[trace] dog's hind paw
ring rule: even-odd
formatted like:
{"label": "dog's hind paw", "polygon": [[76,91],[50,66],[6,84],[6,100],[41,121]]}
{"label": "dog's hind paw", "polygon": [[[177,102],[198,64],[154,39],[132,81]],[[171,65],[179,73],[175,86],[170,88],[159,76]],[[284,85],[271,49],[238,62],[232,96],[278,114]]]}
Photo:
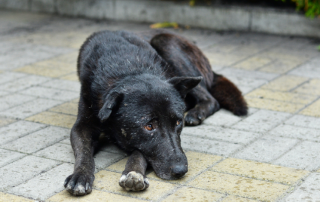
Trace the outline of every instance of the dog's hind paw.
{"label": "dog's hind paw", "polygon": [[128,175],[122,175],[119,181],[119,185],[128,191],[141,191],[146,189],[149,187],[149,183],[148,179],[141,174],[134,171],[132,171],[127,174]]}

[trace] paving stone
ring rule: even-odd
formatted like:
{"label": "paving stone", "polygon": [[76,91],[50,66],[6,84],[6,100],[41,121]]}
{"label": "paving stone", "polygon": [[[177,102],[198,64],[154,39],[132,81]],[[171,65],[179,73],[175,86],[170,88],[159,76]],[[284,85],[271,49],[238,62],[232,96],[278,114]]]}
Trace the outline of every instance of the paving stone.
{"label": "paving stone", "polygon": [[299,127],[298,126],[286,125],[280,125],[271,131],[270,130],[270,134],[274,136],[279,136],[291,138],[297,138],[305,140],[308,140],[319,141],[320,135],[320,130],[316,129]]}
{"label": "paving stone", "polygon": [[228,196],[221,201],[224,202],[236,202],[234,201],[239,202],[256,202],[256,200],[253,200],[245,198],[234,196],[230,195]]}
{"label": "paving stone", "polygon": [[63,184],[64,181],[73,170],[74,165],[64,163],[64,164],[58,166],[44,173],[42,173],[34,178],[30,180],[25,183],[19,185],[8,191],[10,192],[10,193],[34,199],[43,201],[55,194],[56,194],[64,189]]}
{"label": "paving stone", "polygon": [[[180,179],[176,180],[170,180],[170,183],[184,184],[202,172],[206,169],[222,159],[222,157],[218,156],[200,153],[198,152],[188,151],[184,154],[186,154],[188,161],[188,171],[184,177]],[[163,180],[156,176],[155,172],[151,172],[151,173],[147,175],[148,178],[155,179],[165,182],[169,182],[167,180]],[[125,167],[124,168],[123,162],[119,162],[116,164],[122,164],[122,169],[121,173],[123,171]],[[115,169],[117,165],[113,166],[115,167],[107,167],[110,169]]]}
{"label": "paving stone", "polygon": [[114,144],[106,144],[108,145],[104,145],[101,147],[101,151],[103,151],[113,153],[121,154],[126,155],[126,154],[121,148]]}
{"label": "paving stone", "polygon": [[320,143],[317,143],[306,141],[298,145],[273,163],[283,166],[290,167],[298,169],[305,169],[310,171],[317,170],[320,166],[320,155],[319,157],[320,149]]}
{"label": "paving stone", "polygon": [[220,140],[225,141],[236,143],[245,144],[260,136],[260,134],[252,132],[242,131],[226,128],[216,126],[206,125],[201,125],[197,127],[186,127],[184,128],[182,133],[184,134],[212,139]]}
{"label": "paving stone", "polygon": [[53,100],[39,98],[37,99],[23,104],[16,107],[11,108],[2,112],[0,112],[0,115],[10,117],[23,119],[48,109],[59,104],[61,104],[61,101],[57,101]]}
{"label": "paving stone", "polygon": [[180,202],[201,202],[210,200],[211,201],[217,201],[222,198],[223,195],[221,194],[216,193],[198,189],[193,188],[189,187],[182,187],[182,188],[178,190],[163,200],[161,201],[166,202],[173,202],[171,201]]}
{"label": "paving stone", "polygon": [[309,174],[309,172],[303,170],[299,170],[263,163],[258,162],[232,158],[228,158],[214,166],[211,170],[224,173],[233,174],[256,179],[261,180],[265,180],[273,182],[277,182],[286,184],[290,185],[294,184],[300,180],[305,176]]}
{"label": "paving stone", "polygon": [[3,72],[5,73],[1,73],[0,76],[0,82],[1,84],[4,83],[11,81],[27,76],[27,74],[16,72]]}
{"label": "paving stone", "polygon": [[114,172],[122,173],[124,171],[126,163],[127,163],[129,157],[125,157],[127,158],[124,158],[121,160],[113,164],[106,168],[106,170],[108,170]]}
{"label": "paving stone", "polygon": [[287,72],[293,69],[298,66],[302,63],[302,61],[298,59],[299,60],[292,60],[292,58],[281,58],[277,59],[270,64],[267,65],[259,69],[259,71],[282,74]]}
{"label": "paving stone", "polygon": [[59,78],[61,79],[73,81],[75,81],[79,82],[79,79],[77,74],[75,73],[77,72],[75,72],[61,77]]}
{"label": "paving stone", "polygon": [[46,127],[46,126],[42,124],[34,123],[26,121],[20,121],[16,122],[6,126],[0,128],[0,138],[1,140],[0,145],[4,144],[11,141],[24,136],[30,133],[34,132],[43,128]]}
{"label": "paving stone", "polygon": [[13,92],[19,91],[35,85],[48,81],[49,79],[44,77],[31,75],[30,75],[23,77],[14,81],[5,83],[0,85],[0,89],[3,90]]}
{"label": "paving stone", "polygon": [[[44,148],[45,148],[69,136],[70,131],[66,129],[56,127],[52,126],[50,126],[46,128],[33,133],[19,139],[10,143],[8,143],[2,146],[2,148],[13,150],[25,153],[32,153]],[[32,146],[30,146],[30,143],[32,143]]]}
{"label": "paving stone", "polygon": [[36,12],[37,12],[54,13],[55,11],[55,4],[54,0],[35,0],[31,1],[31,11]]}
{"label": "paving stone", "polygon": [[0,92],[0,97],[6,95],[11,94],[9,92],[1,91]]}
{"label": "paving stone", "polygon": [[245,98],[247,102],[249,107],[253,107],[263,109],[277,111],[281,112],[294,113],[306,106],[303,104],[292,103],[274,100],[261,98],[248,97],[246,96]]}
{"label": "paving stone", "polygon": [[242,177],[210,171],[206,171],[208,172],[203,173],[196,178],[192,181],[187,184],[190,186],[203,189],[209,190],[216,191],[220,193],[225,193],[232,194],[240,196],[245,197],[266,201],[274,201],[286,192],[289,188],[289,186],[263,181],[261,181],[249,178]]}
{"label": "paving stone", "polygon": [[49,110],[49,111],[61,113],[77,116],[78,114],[78,103],[72,102],[71,101],[66,103],[65,103],[58,106],[54,107],[50,109]]}
{"label": "paving stone", "polygon": [[257,56],[253,56],[248,59],[245,60],[233,66],[233,67],[248,70],[255,70],[268,64],[272,62],[273,61],[268,58],[266,58]]}
{"label": "paving stone", "polygon": [[292,91],[294,92],[304,94],[316,95],[320,96],[320,79],[313,79],[305,83],[297,88]]}
{"label": "paving stone", "polygon": [[58,89],[70,91],[74,91],[79,93],[80,91],[80,82],[77,82],[58,79],[53,79],[55,80],[50,80],[50,81],[41,85],[42,86]]}
{"label": "paving stone", "polygon": [[278,92],[260,88],[253,91],[246,95],[246,97],[253,97],[267,99],[276,100],[293,103],[308,104],[309,104],[318,98],[318,96],[316,95],[312,95],[302,94],[287,92]]}
{"label": "paving stone", "polygon": [[0,97],[0,103],[1,103],[0,107],[0,111],[2,111],[17,105],[19,105],[26,102],[36,99],[35,97],[31,96],[16,94],[11,94],[6,96]]}
{"label": "paving stone", "polygon": [[244,59],[245,57],[246,56],[242,56],[234,54],[227,54],[211,52],[207,52],[206,55],[210,63],[211,64],[215,66],[217,65],[220,66],[230,66]]}
{"label": "paving stone", "polygon": [[76,120],[76,116],[69,115],[52,112],[43,112],[36,115],[30,117],[25,120],[36,122],[52,125],[62,127],[69,128],[71,129],[74,124]]}
{"label": "paving stone", "polygon": [[218,73],[222,74],[228,78],[228,76],[238,77],[242,77],[244,78],[248,77],[252,79],[264,80],[268,80],[268,81],[273,79],[279,76],[277,75],[279,74],[270,73],[255,71],[244,70],[240,69],[230,68],[224,68]]}
{"label": "paving stone", "polygon": [[279,157],[294,146],[298,141],[299,140],[286,138],[268,136],[264,136],[251,144],[247,147],[237,153],[235,156],[237,158],[252,160],[258,161],[261,162],[269,162]]}
{"label": "paving stone", "polygon": [[23,182],[30,179],[44,171],[48,170],[58,164],[58,162],[51,160],[41,158],[32,156],[27,156],[17,161],[0,168],[0,179],[2,183],[0,185],[0,190],[6,190]]}
{"label": "paving stone", "polygon": [[0,149],[0,167],[4,166],[12,162],[25,156],[25,155],[20,153],[6,150],[2,149]]}
{"label": "paving stone", "polygon": [[33,202],[33,200],[32,200],[18,196],[13,195],[5,193],[1,193],[0,191],[0,197],[1,201],[19,202]]}
{"label": "paving stone", "polygon": [[68,191],[63,191],[58,194],[53,196],[46,201],[51,202],[71,202],[75,201],[80,202],[102,202],[100,201],[109,202],[120,201],[141,202],[145,200],[141,200],[129,197],[119,195],[102,191],[94,190],[93,190],[91,194],[79,197],[71,195]]}
{"label": "paving stone", "polygon": [[[232,124],[236,123],[241,120],[241,117],[236,116],[230,112],[224,109],[221,109],[213,115],[207,118],[203,123],[203,124],[210,125],[227,126],[234,125]],[[185,126],[184,131],[186,128]]]}
{"label": "paving stone", "polygon": [[246,130],[258,132],[265,132],[273,128],[291,115],[287,113],[271,111],[267,110],[259,110],[250,116],[244,119],[231,127],[233,128],[242,130]]}
{"label": "paving stone", "polygon": [[[234,152],[239,149],[240,149],[241,145],[230,143],[223,142],[212,140],[201,138],[186,135],[182,135],[181,138],[181,144],[183,149],[193,150],[196,151],[213,154],[219,155],[223,155],[223,156],[232,154]],[[201,145],[201,147],[198,146]]]}
{"label": "paving stone", "polygon": [[300,114],[309,116],[320,117],[320,99],[318,100],[300,112]]}
{"label": "paving stone", "polygon": [[294,75],[307,77],[310,78],[316,78],[320,79],[320,71],[318,67],[320,66],[320,58],[317,57],[306,63],[302,65],[298,68],[295,69],[288,74],[290,74]]}
{"label": "paving stone", "polygon": [[307,116],[301,115],[295,115],[285,122],[285,124],[297,126],[300,126],[304,127],[320,129],[320,118]]}
{"label": "paving stone", "polygon": [[149,179],[150,184],[149,188],[145,191],[139,192],[129,192],[120,187],[118,183],[121,176],[121,175],[122,174],[103,170],[95,174],[95,177],[94,188],[105,191],[116,193],[123,195],[140,198],[150,200],[157,200],[176,187],[175,185],[168,183],[153,180]]}
{"label": "paving stone", "polygon": [[305,201],[316,202],[320,201],[320,173],[313,173],[305,180],[306,181],[297,188],[299,189],[297,189],[285,199],[286,202]]}
{"label": "paving stone", "polygon": [[262,87],[263,89],[267,89],[279,91],[288,91],[297,87],[308,80],[308,78],[298,76],[290,75],[285,75],[278,78],[263,86]]}
{"label": "paving stone", "polygon": [[38,97],[51,99],[65,101],[69,101],[69,100],[77,98],[79,95],[80,94],[72,91],[61,90],[49,88],[42,87],[38,86],[39,87],[33,87],[26,89],[22,92],[24,94],[36,96]]}
{"label": "paving stone", "polygon": [[11,123],[15,122],[15,119],[8,118],[2,117],[0,117],[0,127],[7,125]]}

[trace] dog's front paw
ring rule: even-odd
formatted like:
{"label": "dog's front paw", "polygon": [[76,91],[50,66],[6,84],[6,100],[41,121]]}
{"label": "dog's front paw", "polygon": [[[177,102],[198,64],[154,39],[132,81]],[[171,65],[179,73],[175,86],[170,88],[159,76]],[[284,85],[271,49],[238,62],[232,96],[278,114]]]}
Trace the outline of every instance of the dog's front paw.
{"label": "dog's front paw", "polygon": [[188,126],[196,126],[200,124],[205,120],[206,116],[205,112],[199,110],[199,111],[195,109],[193,109],[188,112],[187,113],[185,117],[185,125]]}
{"label": "dog's front paw", "polygon": [[147,178],[146,178],[141,174],[134,171],[132,171],[127,174],[128,175],[122,175],[119,181],[119,185],[124,188],[128,191],[141,191],[147,189],[149,186],[149,182]]}
{"label": "dog's front paw", "polygon": [[88,175],[77,173],[75,173],[66,178],[66,179],[64,183],[64,187],[65,187],[67,191],[73,195],[79,196],[89,194],[92,192],[92,185],[95,177],[93,176],[95,175]]}

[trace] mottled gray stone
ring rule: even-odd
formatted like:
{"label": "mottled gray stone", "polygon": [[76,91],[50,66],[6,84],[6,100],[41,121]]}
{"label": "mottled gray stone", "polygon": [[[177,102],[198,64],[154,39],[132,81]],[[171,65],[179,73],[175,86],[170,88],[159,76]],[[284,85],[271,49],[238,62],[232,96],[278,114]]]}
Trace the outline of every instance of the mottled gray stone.
{"label": "mottled gray stone", "polygon": [[0,145],[4,144],[8,142],[24,136],[30,133],[34,132],[43,128],[46,127],[45,125],[37,123],[25,121],[20,121],[16,122],[0,128],[0,138],[1,140]]}
{"label": "mottled gray stone", "polygon": [[53,88],[57,89],[70,91],[74,91],[79,93],[80,91],[80,86],[81,88],[80,82],[76,81],[72,81],[56,79],[53,79],[41,85],[41,86]]}
{"label": "mottled gray stone", "polygon": [[1,167],[10,163],[25,156],[25,154],[20,153],[6,150],[2,149],[0,149],[0,167]]}
{"label": "mottled gray stone", "polygon": [[227,156],[233,153],[237,150],[240,149],[241,145],[237,144],[229,143],[218,141],[201,138],[187,135],[182,135],[181,138],[181,144],[183,149],[185,149],[197,151],[202,152],[219,155]]}
{"label": "mottled gray stone", "polygon": [[[45,148],[69,136],[70,131],[71,130],[62,128],[51,126],[33,133],[23,137],[10,143],[3,145],[2,148],[13,150],[25,153],[32,153],[44,148]],[[32,143],[32,145],[29,144]]]}
{"label": "mottled gray stone", "polygon": [[315,117],[300,115],[296,115],[286,121],[285,124],[297,126],[300,126],[309,128],[313,128],[320,129],[320,119],[319,117]]}
{"label": "mottled gray stone", "polygon": [[279,136],[291,138],[297,138],[301,139],[306,140],[320,141],[320,131],[319,129],[307,128],[289,125],[279,125],[279,126],[270,131],[270,134],[274,136]]}
{"label": "mottled gray stone", "polygon": [[34,199],[43,201],[56,194],[64,189],[63,184],[64,180],[73,172],[73,166],[74,165],[65,163],[63,164],[58,166],[44,173],[42,173],[38,176],[24,183],[17,186],[10,190],[9,189],[9,193],[26,197]]}
{"label": "mottled gray stone", "polygon": [[310,202],[319,202],[320,200],[320,173],[312,173],[305,181],[304,183],[303,183],[292,193],[283,201],[287,202],[295,202],[299,201]]}
{"label": "mottled gray stone", "polygon": [[49,80],[50,79],[45,77],[33,75],[29,75],[19,79],[8,82],[0,85],[0,89],[6,91],[14,92],[22,90],[35,85],[45,82]]}
{"label": "mottled gray stone", "polygon": [[4,96],[0,98],[0,103],[1,103],[0,107],[0,111],[2,111],[20,104],[36,99],[35,97],[31,96],[24,95],[18,94],[9,94],[11,95]]}
{"label": "mottled gray stone", "polygon": [[288,167],[292,167],[298,169],[305,169],[310,171],[318,169],[320,166],[320,155],[319,157],[320,149],[320,143],[305,141],[295,147],[291,150],[273,163],[283,166]]}
{"label": "mottled gray stone", "polygon": [[53,160],[45,159],[33,156],[27,156],[17,161],[0,168],[0,191],[4,191],[11,188],[13,186],[17,185],[26,181],[41,173],[42,172],[46,171],[55,166],[59,163]]}
{"label": "mottled gray stone", "polygon": [[38,87],[33,87],[26,89],[22,92],[21,93],[28,95],[38,96],[38,97],[56,100],[67,101],[74,99],[78,97],[79,97],[79,93],[71,91],[62,90],[49,88],[37,86]]}
{"label": "mottled gray stone", "polygon": [[298,140],[285,138],[268,136],[264,136],[251,144],[242,150],[238,152],[235,156],[237,158],[252,160],[258,161],[261,162],[269,162],[279,157],[294,146],[294,145],[298,143]]}

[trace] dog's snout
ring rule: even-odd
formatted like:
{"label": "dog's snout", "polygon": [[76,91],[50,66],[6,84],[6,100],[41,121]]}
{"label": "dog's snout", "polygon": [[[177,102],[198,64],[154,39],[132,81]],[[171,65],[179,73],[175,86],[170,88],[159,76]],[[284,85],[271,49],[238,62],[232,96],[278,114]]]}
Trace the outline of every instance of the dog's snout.
{"label": "dog's snout", "polygon": [[175,165],[172,169],[172,173],[174,177],[179,178],[185,175],[185,174],[188,170],[187,165]]}

